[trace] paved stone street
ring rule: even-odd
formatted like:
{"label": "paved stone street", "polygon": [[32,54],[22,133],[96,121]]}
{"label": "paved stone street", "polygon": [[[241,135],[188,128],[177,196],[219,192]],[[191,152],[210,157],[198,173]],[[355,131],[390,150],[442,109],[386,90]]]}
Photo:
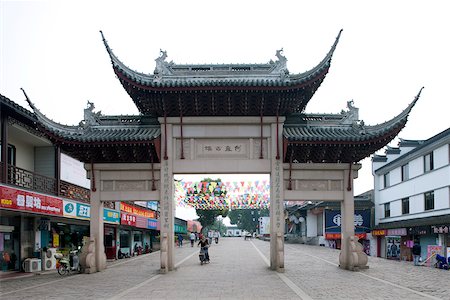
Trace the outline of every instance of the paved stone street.
{"label": "paved stone street", "polygon": [[182,248],[176,248],[175,259],[177,270],[165,275],[159,274],[159,252],[109,263],[105,271],[93,274],[80,274],[61,277],[54,270],[41,275],[4,280],[0,281],[0,299],[6,299],[450,299],[450,272],[427,267],[415,267],[409,262],[399,262],[376,258],[369,258],[369,269],[356,272],[345,271],[337,267],[339,251],[322,247],[297,244],[285,244],[286,273],[278,273],[268,269],[269,243],[258,240],[246,241],[242,238],[222,238],[218,245],[214,244],[210,249],[211,263],[201,266],[198,259],[198,248],[186,245]]}

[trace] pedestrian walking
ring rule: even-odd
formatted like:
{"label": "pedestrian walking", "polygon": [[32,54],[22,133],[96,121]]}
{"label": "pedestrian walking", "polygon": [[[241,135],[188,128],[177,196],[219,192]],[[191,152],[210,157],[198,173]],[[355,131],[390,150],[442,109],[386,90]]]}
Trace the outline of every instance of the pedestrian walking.
{"label": "pedestrian walking", "polygon": [[420,261],[421,253],[421,246],[419,242],[419,241],[416,240],[414,244],[412,249],[414,264],[416,266],[418,266]]}
{"label": "pedestrian walking", "polygon": [[182,247],[183,237],[181,233],[179,234],[178,235],[178,243],[179,247]]}
{"label": "pedestrian walking", "polygon": [[195,246],[194,245],[194,241],[195,243],[196,236],[194,232],[191,232],[190,237],[191,247]]}

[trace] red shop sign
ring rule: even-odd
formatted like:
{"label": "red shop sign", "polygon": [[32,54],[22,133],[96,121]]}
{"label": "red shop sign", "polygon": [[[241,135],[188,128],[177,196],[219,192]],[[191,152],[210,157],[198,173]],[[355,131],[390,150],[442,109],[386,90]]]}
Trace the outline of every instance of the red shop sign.
{"label": "red shop sign", "polygon": [[58,198],[35,193],[2,186],[0,186],[0,207],[15,210],[25,211],[55,215],[63,215],[63,203],[62,199]]}
{"label": "red shop sign", "polygon": [[147,218],[156,218],[155,213],[154,211],[143,208],[141,208],[134,206],[121,202],[120,205],[120,210],[125,212],[133,214],[139,216]]}
{"label": "red shop sign", "polygon": [[123,225],[136,226],[136,216],[121,212],[121,224]]}
{"label": "red shop sign", "polygon": [[[334,240],[341,239],[341,234],[339,233],[326,233],[325,235],[325,239],[330,240]],[[356,233],[355,236],[357,236],[358,239],[366,239],[367,234],[365,233]]]}

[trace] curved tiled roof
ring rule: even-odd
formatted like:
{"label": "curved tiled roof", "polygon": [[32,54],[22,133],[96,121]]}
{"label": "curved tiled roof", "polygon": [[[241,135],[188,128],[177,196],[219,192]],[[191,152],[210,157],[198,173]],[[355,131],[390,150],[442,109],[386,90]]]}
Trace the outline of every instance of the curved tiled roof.
{"label": "curved tiled roof", "polygon": [[127,117],[125,116],[113,116],[103,117],[101,124],[86,126],[81,125],[75,126],[62,125],[48,118],[38,110],[26,95],[27,101],[34,111],[36,116],[40,123],[48,132],[52,134],[56,140],[62,140],[66,143],[76,142],[81,143],[89,143],[94,142],[98,143],[121,142],[133,142],[150,141],[160,136],[160,125],[150,125],[134,124],[138,122],[131,122],[128,120],[133,119],[139,121],[140,117],[136,116]]}
{"label": "curved tiled roof", "polygon": [[36,118],[34,114],[28,110],[16,103],[12,101],[4,95],[0,94],[1,105],[4,106],[17,114],[19,114],[26,118],[30,120],[36,121]]}
{"label": "curved tiled roof", "polygon": [[384,123],[372,126],[367,126],[362,122],[358,120],[351,123],[343,124],[345,115],[310,115],[304,114],[288,117],[285,124],[283,134],[286,146],[285,156],[285,160],[299,162],[357,162],[385,146],[403,129],[407,121],[407,117],[418,100],[421,94],[422,88],[408,107],[395,117]]}
{"label": "curved tiled roof", "polygon": [[163,60],[160,61],[164,64],[164,72],[155,72],[155,74],[146,74],[135,71],[131,69],[118,59],[109,46],[101,31],[103,41],[117,75],[122,78],[133,82],[141,88],[156,89],[163,89],[180,87],[201,88],[253,87],[290,88],[300,86],[305,83],[316,80],[325,76],[330,66],[331,59],[338,43],[342,31],[341,29],[332,47],[323,60],[315,67],[307,72],[296,74],[289,74],[285,64],[286,60],[283,56],[278,56],[279,52],[277,50],[278,61],[272,61],[266,64],[231,64],[177,65],[172,62],[168,63]]}
{"label": "curved tiled roof", "polygon": [[[298,120],[303,124],[292,124],[294,121],[288,121],[285,125],[283,134],[286,139],[290,141],[313,142],[363,142],[372,140],[384,135],[395,128],[402,127],[406,124],[407,118],[413,107],[419,98],[423,88],[421,88],[419,92],[411,103],[398,115],[390,120],[380,124],[372,126],[367,126],[360,122],[356,122],[353,124],[347,125],[334,124],[336,125],[324,125],[324,120],[326,117],[321,118],[320,115],[313,115],[314,118],[307,114],[299,115],[302,120]],[[319,119],[320,121],[316,125],[310,124],[309,119]],[[340,117],[343,115],[335,115]]]}
{"label": "curved tiled roof", "polygon": [[149,162],[159,162],[160,126],[156,121],[144,116],[103,116],[99,117],[96,123],[92,124],[88,122],[82,123],[78,126],[70,126],[57,123],[48,118],[38,110],[25,94],[27,101],[34,111],[39,129],[45,133],[53,143],[57,145],[67,154],[83,162],[106,163],[132,162],[136,163]]}

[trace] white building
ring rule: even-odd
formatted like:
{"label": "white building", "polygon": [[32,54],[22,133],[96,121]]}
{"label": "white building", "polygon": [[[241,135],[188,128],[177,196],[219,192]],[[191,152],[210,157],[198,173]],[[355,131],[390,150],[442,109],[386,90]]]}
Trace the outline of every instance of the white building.
{"label": "white building", "polygon": [[401,140],[397,148],[388,147],[385,156],[375,155],[372,160],[372,167],[374,179],[375,225],[372,235],[377,237],[377,255],[386,258],[411,260],[411,248],[414,240],[418,240],[422,246],[421,257],[429,257],[432,251],[438,251],[442,254],[447,254],[450,246],[450,159],[450,128],[425,141]]}

